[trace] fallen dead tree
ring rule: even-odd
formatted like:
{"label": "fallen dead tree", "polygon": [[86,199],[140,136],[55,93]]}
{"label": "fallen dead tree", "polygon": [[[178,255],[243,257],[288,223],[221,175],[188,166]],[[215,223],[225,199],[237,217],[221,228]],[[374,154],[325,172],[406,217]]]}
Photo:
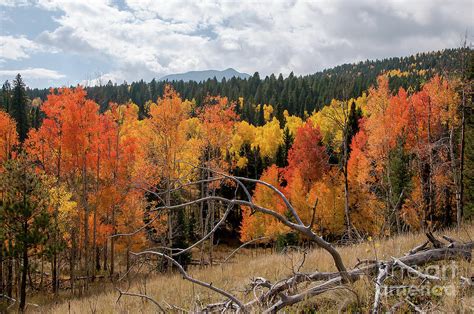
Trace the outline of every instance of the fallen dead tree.
{"label": "fallen dead tree", "polygon": [[[393,268],[398,267],[410,272],[418,272],[412,267],[443,260],[460,259],[471,260],[471,253],[474,246],[473,242],[463,243],[444,236],[448,243],[438,239],[430,232],[426,233],[428,241],[414,248],[404,256],[384,261],[365,261],[363,266],[348,270],[336,248],[313,231],[314,215],[310,223],[306,225],[302,222],[295,209],[282,192],[275,187],[263,181],[233,176],[213,171],[216,176],[223,180],[229,180],[235,183],[236,189],[242,189],[247,199],[230,199],[218,196],[208,196],[177,205],[155,207],[151,212],[158,212],[162,210],[174,210],[205,202],[217,202],[228,206],[222,217],[207,234],[187,248],[159,251],[148,250],[131,254],[137,257],[149,255],[153,255],[167,260],[175,266],[182,275],[184,279],[209,289],[223,296],[223,302],[205,305],[200,308],[199,312],[213,312],[230,310],[246,313],[257,310],[267,313],[272,313],[310,298],[335,289],[344,289],[351,290],[349,285],[365,276],[375,279],[375,293],[373,307],[373,312],[377,313],[380,307],[381,291],[385,279]],[[249,291],[253,292],[254,297],[250,302],[245,302],[229,292],[212,284],[194,278],[187,273],[176,260],[176,257],[189,251],[209,238],[224,222],[236,205],[247,206],[254,212],[259,212],[273,217],[283,224],[316,244],[332,256],[336,272],[293,273],[293,275],[273,283],[262,277],[255,278],[250,282]],[[263,185],[279,195],[292,217],[289,218],[271,209],[255,204],[244,182]],[[120,296],[125,295],[142,297],[151,300],[163,310],[158,301],[149,296],[120,290]],[[417,275],[426,280],[434,280],[433,276],[421,273]],[[304,283],[304,287],[297,286]],[[123,234],[115,236],[128,236]]]}
{"label": "fallen dead tree", "polygon": [[[268,291],[252,303],[268,304],[272,303],[265,312],[274,312],[290,305],[300,302],[306,298],[318,295],[344,284],[343,279],[338,272],[334,272],[324,273],[317,272],[313,273],[307,273],[297,274],[275,285],[271,285],[267,280],[265,283]],[[456,246],[428,249],[422,252],[416,253],[387,261],[380,261],[364,267],[347,271],[352,282],[358,280],[363,276],[368,276],[373,277],[377,275],[376,286],[376,291],[379,290],[381,285],[392,267],[402,263],[406,266],[419,266],[433,262],[444,260],[461,259],[471,260],[471,251],[474,246],[474,242],[469,243],[456,245]],[[321,283],[294,295],[288,295],[283,293],[299,284],[303,282],[321,282]],[[374,311],[377,312],[378,308],[377,295],[374,304]],[[430,276],[421,273],[419,277]],[[253,284],[258,285],[258,281]]]}

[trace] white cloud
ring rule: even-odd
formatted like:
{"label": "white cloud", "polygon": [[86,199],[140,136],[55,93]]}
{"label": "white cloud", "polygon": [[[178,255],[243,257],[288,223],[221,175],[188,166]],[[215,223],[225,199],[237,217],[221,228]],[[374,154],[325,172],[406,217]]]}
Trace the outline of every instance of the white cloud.
{"label": "white cloud", "polygon": [[32,1],[26,0],[0,0],[0,6],[12,7],[25,6],[32,4]]}
{"label": "white cloud", "polygon": [[39,45],[33,41],[30,40],[25,37],[16,37],[7,35],[2,37],[0,34],[0,60],[18,60],[22,59],[29,58],[31,52],[39,51],[41,49]]}
{"label": "white cloud", "polygon": [[55,80],[60,79],[66,76],[54,70],[47,69],[43,68],[24,68],[26,69],[8,70],[0,69],[0,77],[4,77],[9,78],[13,77],[20,73],[23,78],[28,79],[50,79]]}
{"label": "white cloud", "polygon": [[83,86],[96,86],[105,85],[110,81],[113,83],[117,83],[119,84],[123,82],[123,78],[125,74],[119,71],[115,71],[113,72],[102,74],[97,74],[96,78],[87,79],[82,81],[78,83]]}
{"label": "white cloud", "polygon": [[[282,72],[287,75],[291,70],[298,74],[307,74],[342,63],[377,58],[406,55],[422,51],[458,46],[460,36],[466,30],[473,32],[472,0],[450,2],[439,0],[390,0],[382,2],[374,0],[349,1],[337,0],[303,1],[183,1],[125,0],[125,4],[119,5],[111,0],[38,0],[36,5],[44,9],[54,11],[59,27],[51,31],[45,31],[36,38],[37,42],[56,50],[109,64],[111,69],[102,79],[112,79],[116,81],[146,79],[167,74],[192,70],[233,68],[250,73],[258,71],[263,75]],[[15,54],[10,51],[9,56],[27,56],[27,46]]]}

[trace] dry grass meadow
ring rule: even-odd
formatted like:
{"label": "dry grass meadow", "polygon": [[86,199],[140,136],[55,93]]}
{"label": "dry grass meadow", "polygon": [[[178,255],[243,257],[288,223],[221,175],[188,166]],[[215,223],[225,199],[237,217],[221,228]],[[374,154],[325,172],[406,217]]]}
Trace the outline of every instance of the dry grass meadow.
{"label": "dry grass meadow", "polygon": [[[225,265],[209,267],[202,269],[196,267],[189,270],[190,276],[210,282],[216,286],[226,289],[242,299],[250,301],[254,293],[246,294],[245,289],[252,277],[262,276],[273,282],[291,275],[301,263],[302,253],[298,252],[284,254],[278,253],[256,255],[252,249],[243,249]],[[197,311],[200,305],[223,300],[222,296],[183,280],[179,274],[164,275],[150,275],[128,281],[124,280],[119,283],[121,289],[137,293],[145,293],[152,297],[170,312]],[[459,276],[473,276],[474,271],[472,262],[458,260],[443,262],[446,267],[455,265],[456,269],[455,277],[443,278],[440,286],[449,288],[449,295],[442,291],[427,299],[422,296],[396,296],[386,297],[381,301],[385,308],[389,309],[396,304],[400,304],[396,312],[414,312],[418,310],[429,310],[429,312],[474,313],[474,289],[462,287],[459,280]],[[29,308],[29,312],[54,313],[152,313],[160,310],[152,303],[139,297],[123,296],[117,301],[119,294],[111,285],[93,288],[88,296],[72,299],[55,300],[50,297],[34,298],[30,300],[41,305],[37,308]],[[363,278],[345,290],[334,290],[305,301],[287,311],[292,313],[312,309],[316,312],[369,312],[374,298],[374,286],[373,279]],[[417,245],[425,241],[424,234],[409,234],[393,238],[376,240],[352,246],[340,247],[339,250],[347,266],[351,268],[361,259],[388,259],[401,256]],[[305,262],[300,271],[334,271],[333,262],[327,253],[318,248],[307,252]],[[447,234],[454,238],[467,241],[474,239],[474,225],[470,224],[458,231],[448,230],[436,235]],[[412,279],[405,284],[422,285],[421,279]],[[389,278],[385,284],[391,283]]]}

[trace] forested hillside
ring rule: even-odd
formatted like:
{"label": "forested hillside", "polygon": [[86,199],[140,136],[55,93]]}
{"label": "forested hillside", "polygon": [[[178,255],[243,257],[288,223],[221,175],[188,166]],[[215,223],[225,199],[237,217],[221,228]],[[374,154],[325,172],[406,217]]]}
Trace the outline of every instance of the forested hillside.
{"label": "forested hillside", "polygon": [[[420,85],[436,73],[447,74],[460,70],[461,49],[447,49],[437,52],[421,53],[407,57],[396,57],[373,61],[364,61],[354,64],[345,64],[310,75],[304,76],[296,76],[292,73],[284,79],[282,75],[272,75],[262,78],[256,73],[248,79],[233,78],[229,80],[218,81],[209,79],[205,82],[171,82],[172,86],[184,99],[195,100],[198,105],[202,105],[207,95],[220,95],[227,98],[231,101],[237,101],[242,97],[245,105],[239,110],[243,120],[259,125],[263,123],[262,107],[256,112],[255,107],[259,104],[271,104],[275,109],[275,115],[283,122],[283,111],[287,109],[290,114],[302,117],[306,111],[309,115],[314,109],[319,110],[323,106],[329,104],[332,99],[347,99],[359,96],[371,86],[375,84],[377,76],[386,72],[390,77],[390,87],[392,91],[397,91],[399,87],[414,89],[419,89]],[[163,92],[166,82],[155,80],[148,83],[143,81],[122,84],[104,83],[105,85],[85,88],[89,97],[100,105],[101,111],[106,110],[109,102],[124,103],[130,100],[139,107],[140,117],[144,116],[147,101],[155,101]],[[39,97],[44,101],[50,90],[46,89],[40,90],[28,90],[28,96],[32,99]]]}
{"label": "forested hillside", "polygon": [[[0,194],[1,294],[20,301],[20,310],[25,309],[27,292],[49,290],[55,293],[63,289],[78,294],[88,290],[94,280],[110,278],[112,282],[128,275],[142,255],[153,255],[152,269],[159,272],[184,271],[191,265],[207,266],[222,262],[217,253],[219,246],[238,248],[241,243],[251,242],[281,251],[290,246],[315,243],[332,255],[336,272],[325,277],[338,287],[361,276],[356,269],[350,271],[330,242],[350,244],[374,237],[388,237],[403,233],[459,226],[472,217],[473,181],[472,50],[447,50],[443,52],[343,66],[305,77],[270,77],[260,80],[257,74],[247,80],[234,79],[220,83],[210,80],[204,83],[138,83],[116,86],[57,88],[48,92],[27,90],[19,74],[11,86],[4,84],[0,114]],[[434,254],[403,258],[406,263],[425,263],[446,256],[464,245],[449,238],[449,247],[432,238]],[[270,297],[261,301],[277,310],[293,304]],[[243,309],[244,305],[223,293],[237,307]],[[369,270],[377,272],[377,260]],[[214,286],[200,282],[204,286],[216,291]],[[292,285],[281,288],[291,293]]]}

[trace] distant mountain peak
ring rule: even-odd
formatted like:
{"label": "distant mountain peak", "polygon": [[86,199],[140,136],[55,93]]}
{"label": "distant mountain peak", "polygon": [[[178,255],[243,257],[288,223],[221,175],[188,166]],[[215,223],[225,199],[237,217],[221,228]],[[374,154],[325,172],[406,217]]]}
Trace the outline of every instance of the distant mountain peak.
{"label": "distant mountain peak", "polygon": [[246,73],[239,72],[232,68],[228,68],[222,71],[216,70],[192,71],[176,74],[172,74],[161,77],[160,80],[165,81],[193,81],[200,82],[205,81],[208,79],[213,79],[215,76],[218,81],[222,81],[223,77],[227,80],[235,77],[245,79],[251,76]]}

